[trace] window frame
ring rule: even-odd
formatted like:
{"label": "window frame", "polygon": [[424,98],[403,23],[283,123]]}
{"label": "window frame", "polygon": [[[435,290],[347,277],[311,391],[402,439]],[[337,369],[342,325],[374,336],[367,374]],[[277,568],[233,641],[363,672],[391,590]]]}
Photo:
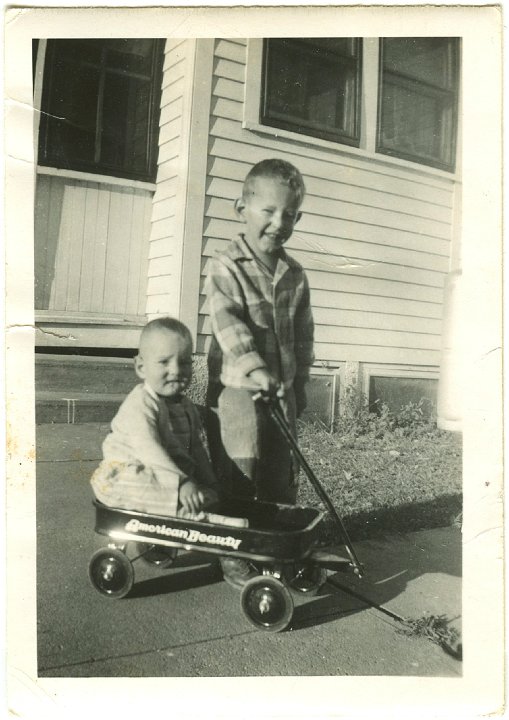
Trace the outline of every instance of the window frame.
{"label": "window frame", "polygon": [[[89,162],[67,157],[65,165],[50,149],[49,119],[46,110],[52,92],[57,39],[48,40],[46,49],[43,85],[42,89],[40,123],[38,141],[38,165],[45,167],[87,173],[94,175],[132,180],[150,183],[155,182],[157,169],[160,106],[162,87],[165,39],[153,38],[148,38],[154,41],[154,45],[151,63],[149,113],[145,139],[147,148],[145,170],[141,172],[129,170],[102,162]],[[111,73],[123,77],[137,76],[129,71],[120,70]],[[101,131],[96,121],[95,130],[96,134]],[[106,73],[106,69],[102,66],[101,73]],[[100,96],[97,101],[102,104]]]}
{"label": "window frame", "polygon": [[[304,119],[300,124],[292,121],[269,117],[267,109],[268,103],[268,83],[269,43],[280,38],[262,38],[261,93],[259,107],[259,121],[262,126],[285,130],[296,133],[305,137],[309,137],[358,148],[360,146],[362,129],[361,124],[361,110],[363,74],[363,38],[355,37],[355,53],[350,60],[354,68],[354,80],[355,96],[352,109],[354,130],[352,135],[346,134],[337,129],[337,131],[317,128],[310,124],[306,125]],[[298,47],[301,38],[281,38]],[[330,56],[343,57],[348,61],[349,59],[339,53],[330,52]],[[309,53],[310,45],[306,44],[306,49]]]}
{"label": "window frame", "polygon": [[453,171],[381,153],[376,150],[379,67],[379,37],[363,37],[363,85],[361,103],[361,140],[358,148],[319,138],[261,124],[260,120],[263,42],[263,38],[247,38],[246,72],[242,121],[243,131],[268,141],[270,148],[278,149],[291,142],[298,151],[307,153],[309,148],[322,152],[332,153],[332,157],[342,157],[355,162],[360,161],[375,162],[382,172],[396,172],[410,169],[432,177],[445,178],[449,180],[459,178],[461,171],[461,154],[457,151],[461,147],[462,127],[461,100],[462,92],[461,53],[459,57],[458,94],[458,106],[456,134],[455,167]]}
{"label": "window frame", "polygon": [[[457,160],[457,150],[458,134],[460,78],[461,62],[461,43],[459,37],[449,39],[454,40],[453,47],[453,86],[450,90],[400,72],[389,71],[393,84],[414,90],[419,87],[423,90],[422,95],[435,98],[451,97],[452,129],[452,136],[450,140],[451,162],[431,158],[414,153],[391,148],[384,147],[382,140],[382,120],[384,73],[384,58],[383,54],[384,40],[391,39],[379,37],[378,92],[376,127],[376,139],[375,152],[379,154],[442,170],[451,173],[455,173]],[[393,78],[397,78],[396,84]]]}

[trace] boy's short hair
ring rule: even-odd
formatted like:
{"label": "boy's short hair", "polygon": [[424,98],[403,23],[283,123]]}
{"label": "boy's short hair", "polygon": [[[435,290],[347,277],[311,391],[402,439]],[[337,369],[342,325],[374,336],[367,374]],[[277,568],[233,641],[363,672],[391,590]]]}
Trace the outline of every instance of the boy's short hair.
{"label": "boy's short hair", "polygon": [[193,349],[193,342],[191,333],[187,326],[176,318],[167,316],[150,320],[144,327],[141,333],[139,345],[141,347],[143,339],[151,333],[155,331],[164,329],[173,332],[182,338],[188,345],[191,353]]}
{"label": "boy's short hair", "polygon": [[306,190],[303,178],[299,170],[292,164],[284,160],[272,158],[263,160],[259,162],[252,167],[245,179],[243,189],[243,195],[244,199],[251,190],[254,180],[261,177],[266,178],[276,179],[287,185],[295,194],[300,205],[304,198]]}

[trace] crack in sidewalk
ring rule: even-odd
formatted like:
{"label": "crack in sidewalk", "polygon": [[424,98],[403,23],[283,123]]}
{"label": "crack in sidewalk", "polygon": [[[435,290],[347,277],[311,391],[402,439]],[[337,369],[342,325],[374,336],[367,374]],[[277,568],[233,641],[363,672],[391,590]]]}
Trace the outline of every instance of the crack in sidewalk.
{"label": "crack in sidewalk", "polygon": [[109,655],[101,657],[94,657],[69,663],[69,662],[43,667],[39,667],[39,672],[53,670],[66,667],[72,667],[100,662],[106,662],[109,660],[117,660],[125,658],[139,657],[156,653],[161,653],[185,647],[192,647],[230,638],[239,637],[257,632],[255,628],[240,633],[221,635],[214,637],[202,639],[191,642],[185,642],[171,645],[115,655]]}
{"label": "crack in sidewalk", "polygon": [[[109,661],[135,657],[140,657],[157,653],[162,653],[183,648],[193,647],[227,639],[238,638],[260,632],[255,628],[237,633],[217,636],[198,640],[191,642],[186,642],[155,648],[133,652],[107,656],[90,658],[77,661],[39,667],[39,672],[49,671],[69,667],[75,667]],[[355,611],[337,611],[323,613],[315,616],[312,620],[304,620],[295,629],[303,629],[314,624],[318,621],[328,618],[338,616],[346,616]]]}

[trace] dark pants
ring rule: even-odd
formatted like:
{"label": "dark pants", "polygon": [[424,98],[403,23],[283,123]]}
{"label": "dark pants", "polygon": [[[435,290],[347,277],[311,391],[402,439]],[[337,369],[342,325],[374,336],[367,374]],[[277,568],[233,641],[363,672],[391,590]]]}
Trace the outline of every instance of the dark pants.
{"label": "dark pants", "polygon": [[[253,402],[253,391],[226,387],[219,391],[216,404],[213,391],[209,387],[207,434],[212,463],[225,493],[229,495],[255,498],[259,500],[292,504],[296,503],[297,485],[297,467],[287,442],[270,415],[268,408],[262,401]],[[295,435],[295,401],[293,391],[288,391],[283,404],[291,430]]]}

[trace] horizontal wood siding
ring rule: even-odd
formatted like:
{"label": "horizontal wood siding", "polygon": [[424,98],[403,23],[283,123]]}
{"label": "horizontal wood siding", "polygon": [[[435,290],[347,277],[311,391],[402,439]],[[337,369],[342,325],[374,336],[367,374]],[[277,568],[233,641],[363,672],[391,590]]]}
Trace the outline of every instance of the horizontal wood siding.
{"label": "horizontal wood siding", "polygon": [[242,229],[233,212],[233,200],[240,195],[243,178],[254,163],[268,157],[284,158],[295,164],[303,173],[307,188],[302,217],[287,245],[288,250],[306,269],[310,281],[316,326],[316,360],[333,364],[349,361],[435,366],[439,364],[444,279],[449,268],[455,181],[409,164],[408,168],[382,157],[343,156],[333,150],[270,135],[261,134],[242,128],[246,53],[245,40],[216,40],[210,126],[210,143],[202,255],[198,350],[206,351],[210,334],[207,302],[202,290],[209,259]]}
{"label": "horizontal wood siding", "polygon": [[35,210],[35,310],[96,315],[99,320],[106,315],[123,319],[143,316],[145,312],[149,238],[152,192],[142,189],[43,174],[37,178]]}
{"label": "horizontal wood siding", "polygon": [[190,57],[190,41],[170,39],[166,42],[163,71],[157,180],[153,204],[150,238],[146,313],[151,317],[162,314],[178,315],[181,279],[181,216],[185,200],[183,178],[185,174],[185,150],[183,143],[186,103]]}

